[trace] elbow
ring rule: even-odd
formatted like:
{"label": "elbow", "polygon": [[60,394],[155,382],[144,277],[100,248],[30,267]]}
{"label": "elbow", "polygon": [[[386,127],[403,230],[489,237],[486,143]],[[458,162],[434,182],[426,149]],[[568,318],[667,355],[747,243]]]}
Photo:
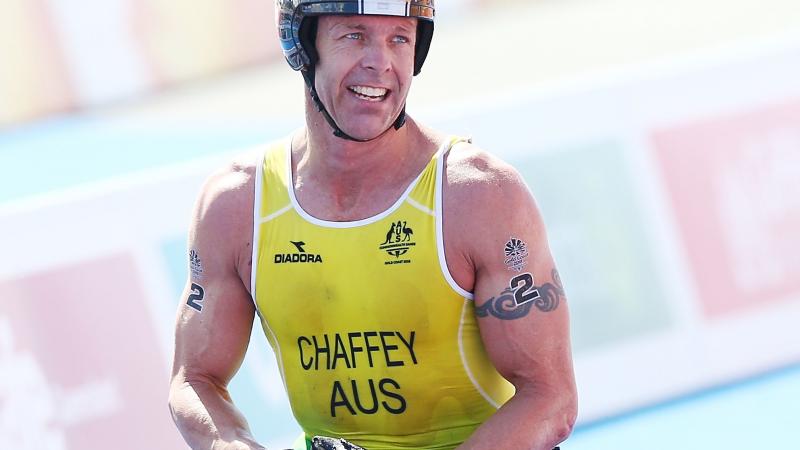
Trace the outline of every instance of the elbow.
{"label": "elbow", "polygon": [[173,421],[178,422],[178,414],[179,406],[181,403],[180,396],[181,398],[181,387],[173,382],[170,386],[167,397],[167,406],[172,417]]}
{"label": "elbow", "polygon": [[577,404],[577,395],[573,392],[565,398],[561,408],[561,410],[553,424],[553,431],[555,443],[560,443],[567,439],[571,434],[574,428],[577,418],[578,407]]}
{"label": "elbow", "polygon": [[177,425],[181,416],[185,414],[187,406],[191,404],[193,399],[199,399],[198,394],[189,381],[181,374],[171,377],[167,397],[167,406],[172,417]]}
{"label": "elbow", "polygon": [[553,431],[554,436],[554,440],[557,444],[562,442],[566,440],[571,434],[573,430],[575,422],[575,417],[572,415],[565,415],[563,419],[557,423],[556,423]]}

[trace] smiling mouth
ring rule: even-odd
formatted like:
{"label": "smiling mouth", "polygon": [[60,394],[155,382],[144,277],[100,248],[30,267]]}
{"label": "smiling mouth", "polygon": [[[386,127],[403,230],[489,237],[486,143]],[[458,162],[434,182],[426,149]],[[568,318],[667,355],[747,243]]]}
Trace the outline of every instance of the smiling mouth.
{"label": "smiling mouth", "polygon": [[366,101],[377,102],[384,100],[388,95],[390,91],[388,89],[376,87],[354,85],[347,88],[352,92],[359,98]]}

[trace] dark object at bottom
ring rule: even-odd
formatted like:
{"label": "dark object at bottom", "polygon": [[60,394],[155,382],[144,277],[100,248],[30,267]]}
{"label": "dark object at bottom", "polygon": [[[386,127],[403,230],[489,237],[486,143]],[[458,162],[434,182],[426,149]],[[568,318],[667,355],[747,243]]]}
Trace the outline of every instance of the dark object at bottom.
{"label": "dark object at bottom", "polygon": [[[366,450],[341,438],[335,438],[320,436],[315,436],[312,440],[312,450]],[[556,447],[552,450],[560,450],[560,447]]]}
{"label": "dark object at bottom", "polygon": [[312,440],[312,449],[315,450],[365,450],[364,449],[343,439],[320,436],[315,436]]}

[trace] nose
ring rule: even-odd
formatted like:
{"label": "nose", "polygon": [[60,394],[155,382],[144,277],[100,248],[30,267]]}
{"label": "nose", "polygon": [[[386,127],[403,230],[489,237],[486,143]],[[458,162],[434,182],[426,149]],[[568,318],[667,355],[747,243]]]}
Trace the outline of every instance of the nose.
{"label": "nose", "polygon": [[361,63],[362,67],[368,69],[381,73],[390,71],[392,66],[391,50],[385,42],[373,41],[364,47],[364,51]]}

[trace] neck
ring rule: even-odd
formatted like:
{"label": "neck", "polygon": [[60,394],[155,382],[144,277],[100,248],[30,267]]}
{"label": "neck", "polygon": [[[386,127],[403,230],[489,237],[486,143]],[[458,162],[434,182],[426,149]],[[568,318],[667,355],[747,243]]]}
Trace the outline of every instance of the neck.
{"label": "neck", "polygon": [[[375,139],[367,142],[355,142],[333,136],[330,126],[317,113],[316,117],[309,117],[305,131],[297,134],[293,140],[292,162],[294,178],[293,182],[298,198],[305,207],[318,211],[320,215],[331,217],[365,217],[381,211],[390,205],[424,167],[437,147],[435,140],[427,131],[421,130],[411,118],[399,130],[391,129]],[[317,201],[323,201],[333,211],[324,211],[313,206]]]}
{"label": "neck", "polygon": [[367,142],[358,142],[344,139],[334,136],[329,126],[323,120],[317,124],[310,123],[305,133],[296,139],[294,148],[300,151],[294,153],[297,163],[298,173],[303,172],[325,179],[352,185],[358,181],[373,178],[382,178],[386,172],[405,166],[409,159],[415,155],[408,153],[411,146],[411,135],[420,132],[411,120],[399,130],[392,128],[376,138]]}

